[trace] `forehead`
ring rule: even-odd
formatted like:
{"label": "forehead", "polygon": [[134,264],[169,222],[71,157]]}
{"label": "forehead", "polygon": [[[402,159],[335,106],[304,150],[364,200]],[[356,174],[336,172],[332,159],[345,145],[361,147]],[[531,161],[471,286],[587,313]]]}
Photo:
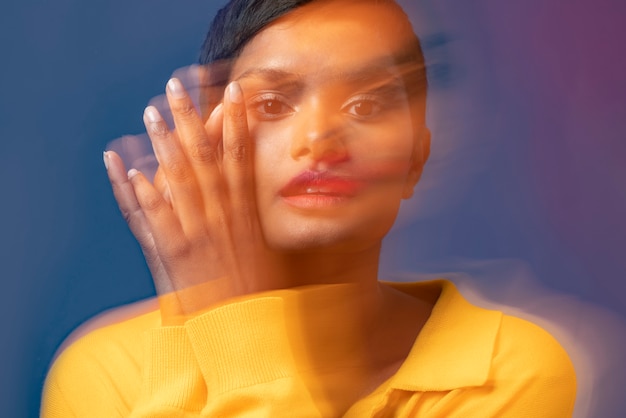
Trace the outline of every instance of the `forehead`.
{"label": "forehead", "polygon": [[233,65],[232,78],[237,79],[243,76],[261,74],[270,70],[278,70],[304,76],[328,76],[339,77],[343,74],[374,72],[393,74],[401,71],[398,67],[398,60],[406,46],[415,39],[410,24],[400,9],[392,3],[368,1],[314,1],[280,18],[262,30],[245,46]]}

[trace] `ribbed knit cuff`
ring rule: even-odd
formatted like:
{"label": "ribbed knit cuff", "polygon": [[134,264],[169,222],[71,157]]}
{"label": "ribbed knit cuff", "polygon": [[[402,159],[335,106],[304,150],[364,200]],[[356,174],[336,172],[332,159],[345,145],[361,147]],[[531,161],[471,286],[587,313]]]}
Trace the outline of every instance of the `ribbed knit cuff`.
{"label": "ribbed knit cuff", "polygon": [[[187,411],[198,411],[202,409],[206,400],[206,390],[195,355],[184,327],[178,326],[174,327],[163,327],[150,330],[145,333],[144,347],[145,351],[145,360],[143,374],[143,384],[141,400],[148,404],[158,403],[158,407],[164,407],[180,409]],[[149,409],[149,405],[143,405]]]}
{"label": "ribbed knit cuff", "polygon": [[197,356],[209,393],[222,393],[237,389],[296,375],[295,367],[286,330],[285,322],[284,301],[279,297],[262,297],[222,306],[189,321],[185,325],[191,344]]}

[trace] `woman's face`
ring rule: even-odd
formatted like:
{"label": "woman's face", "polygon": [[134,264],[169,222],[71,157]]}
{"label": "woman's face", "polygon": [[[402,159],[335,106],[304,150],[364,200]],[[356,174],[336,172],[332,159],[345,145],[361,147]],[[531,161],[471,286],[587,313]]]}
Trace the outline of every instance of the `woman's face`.
{"label": "woman's face", "polygon": [[273,248],[283,250],[314,250],[324,248],[362,249],[379,243],[394,222],[401,198],[410,196],[427,154],[429,137],[423,121],[424,97],[409,99],[401,75],[407,69],[397,64],[397,58],[412,35],[406,20],[393,6],[366,2],[314,2],[287,15],[265,28],[247,44],[233,66],[232,78],[241,84],[248,108],[248,124],[254,143],[258,214],[267,242]]}

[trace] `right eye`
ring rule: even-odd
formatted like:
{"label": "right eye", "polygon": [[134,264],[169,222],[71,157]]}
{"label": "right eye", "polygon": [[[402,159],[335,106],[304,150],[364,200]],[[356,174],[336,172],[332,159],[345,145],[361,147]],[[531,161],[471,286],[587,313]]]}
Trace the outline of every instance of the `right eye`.
{"label": "right eye", "polygon": [[275,115],[280,114],[284,112],[285,108],[284,104],[276,100],[266,100],[259,105],[258,110],[263,113]]}
{"label": "right eye", "polygon": [[294,112],[294,109],[281,100],[275,95],[265,94],[267,95],[262,95],[253,99],[250,108],[262,119],[275,119],[287,116]]}

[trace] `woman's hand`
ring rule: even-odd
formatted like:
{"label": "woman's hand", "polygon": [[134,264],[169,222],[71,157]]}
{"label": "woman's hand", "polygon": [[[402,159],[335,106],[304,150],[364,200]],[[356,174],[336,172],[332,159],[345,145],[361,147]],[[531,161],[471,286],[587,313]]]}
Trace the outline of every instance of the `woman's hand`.
{"label": "woman's hand", "polygon": [[174,119],[175,131],[170,130],[156,108],[149,106],[144,113],[144,120],[160,167],[153,186],[139,171],[131,169],[127,176],[121,159],[113,152],[105,152],[105,161],[115,197],[124,217],[141,247],[152,274],[159,297],[164,325],[177,324],[229,297],[275,288],[279,276],[271,253],[265,245],[256,211],[252,147],[248,131],[245,105],[242,91],[238,83],[231,83],[226,89],[223,104],[216,107],[204,125],[180,81],[174,78],[167,84],[167,97]]}

